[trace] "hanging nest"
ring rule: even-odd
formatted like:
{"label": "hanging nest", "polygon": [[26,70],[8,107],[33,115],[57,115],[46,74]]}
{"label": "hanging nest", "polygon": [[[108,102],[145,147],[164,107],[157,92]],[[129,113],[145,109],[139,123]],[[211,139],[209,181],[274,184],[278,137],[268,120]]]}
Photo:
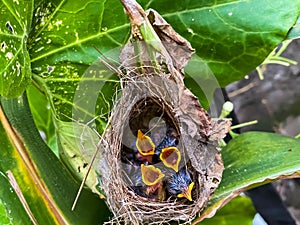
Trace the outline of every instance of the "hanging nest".
{"label": "hanging nest", "polygon": [[[188,42],[180,36],[155,11],[149,10],[143,19],[151,23],[163,46],[163,53],[154,50],[155,54],[149,54],[149,43],[137,41],[131,41],[123,49],[120,55],[123,73],[119,74],[122,84],[122,92],[111,113],[109,128],[105,135],[105,144],[100,169],[102,176],[102,185],[107,198],[107,203],[114,215],[114,219],[110,223],[126,222],[124,224],[159,224],[172,221],[183,221],[188,223],[204,208],[220,182],[222,177],[223,165],[220,153],[218,149],[218,141],[222,139],[229,130],[230,124],[227,120],[212,120],[206,111],[202,108],[197,98],[184,86],[182,70],[194,51]],[[151,139],[155,148],[162,142],[167,135],[171,135],[175,140],[173,144],[179,151],[181,158],[178,166],[180,170],[188,171],[190,178],[194,183],[191,194],[192,201],[185,198],[179,198],[169,193],[166,184],[175,171],[165,166],[160,159],[155,160],[148,156],[141,156],[137,150],[137,138],[139,130]],[[158,189],[150,193],[147,185],[141,182],[141,165],[152,165],[160,169],[164,174]]]}

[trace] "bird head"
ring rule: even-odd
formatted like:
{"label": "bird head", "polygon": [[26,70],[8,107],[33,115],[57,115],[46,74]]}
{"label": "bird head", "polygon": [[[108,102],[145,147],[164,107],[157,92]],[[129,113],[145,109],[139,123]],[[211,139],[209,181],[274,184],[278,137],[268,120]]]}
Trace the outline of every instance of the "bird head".
{"label": "bird head", "polygon": [[192,192],[194,185],[194,183],[191,178],[190,174],[184,166],[182,169],[180,169],[178,173],[174,174],[167,180],[167,184],[166,185],[167,189],[170,194],[179,198],[180,198],[184,197],[190,201],[192,201]]}
{"label": "bird head", "polygon": [[141,168],[142,180],[146,186],[144,190],[144,194],[148,197],[161,201],[164,200],[165,196],[165,192],[163,186],[163,180],[162,180],[165,175],[162,173],[160,169],[155,167],[152,165],[146,166],[143,164],[142,163]]}
{"label": "bird head", "polygon": [[138,133],[136,142],[136,146],[138,150],[141,155],[146,156],[153,155],[155,150],[155,145],[149,136],[144,135],[141,130],[138,130]]}
{"label": "bird head", "polygon": [[152,165],[146,166],[143,163],[141,166],[141,170],[142,178],[143,182],[148,186],[151,186],[156,184],[160,181],[161,181],[164,176],[165,176],[161,171],[160,169]]}
{"label": "bird head", "polygon": [[180,164],[181,156],[180,151],[175,147],[166,147],[168,148],[163,148],[161,153],[160,155],[160,159],[166,167],[174,169],[177,173],[178,172],[179,162]]}

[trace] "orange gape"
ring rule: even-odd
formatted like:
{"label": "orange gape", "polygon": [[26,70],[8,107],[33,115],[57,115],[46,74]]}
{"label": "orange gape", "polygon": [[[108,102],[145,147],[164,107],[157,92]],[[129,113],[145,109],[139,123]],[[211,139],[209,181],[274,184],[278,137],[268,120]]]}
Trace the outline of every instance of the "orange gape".
{"label": "orange gape", "polygon": [[167,148],[163,148],[161,154],[160,153],[160,158],[163,163],[166,167],[174,169],[177,173],[178,172],[179,164],[181,159],[181,155],[179,150],[175,147],[169,147]]}
{"label": "orange gape", "polygon": [[153,155],[155,150],[155,146],[150,137],[143,134],[141,130],[138,130],[138,133],[136,142],[136,146],[138,150],[141,155],[146,156]]}

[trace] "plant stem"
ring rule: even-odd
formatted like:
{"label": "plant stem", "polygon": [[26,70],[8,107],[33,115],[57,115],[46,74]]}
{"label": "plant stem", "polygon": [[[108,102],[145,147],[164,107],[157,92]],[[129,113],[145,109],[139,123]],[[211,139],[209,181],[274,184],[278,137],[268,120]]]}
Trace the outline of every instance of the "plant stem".
{"label": "plant stem", "polygon": [[251,121],[243,123],[233,126],[231,126],[231,130],[237,129],[240,128],[251,125],[256,124],[259,122],[256,120],[252,120],[254,121]]}

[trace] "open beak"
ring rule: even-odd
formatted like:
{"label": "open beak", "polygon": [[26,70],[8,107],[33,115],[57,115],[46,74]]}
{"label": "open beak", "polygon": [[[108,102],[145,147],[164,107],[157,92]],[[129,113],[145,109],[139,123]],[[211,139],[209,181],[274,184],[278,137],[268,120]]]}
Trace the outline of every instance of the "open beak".
{"label": "open beak", "polygon": [[151,186],[156,184],[165,176],[161,171],[160,169],[152,165],[146,166],[143,163],[141,166],[141,170],[142,178],[143,182],[148,186]]}
{"label": "open beak", "polygon": [[182,190],[184,191],[176,196],[179,197],[179,198],[184,197],[190,201],[194,201],[192,199],[192,191],[194,184],[194,182],[193,182],[184,190]]}
{"label": "open beak", "polygon": [[173,169],[177,172],[178,172],[179,162],[180,164],[181,156],[180,151],[175,147],[166,147],[168,148],[163,148],[161,154],[160,153],[160,158],[163,163],[165,166]]}
{"label": "open beak", "polygon": [[150,137],[143,134],[141,130],[138,130],[137,140],[136,141],[136,145],[138,150],[141,155],[146,156],[153,155],[155,150],[155,146]]}

